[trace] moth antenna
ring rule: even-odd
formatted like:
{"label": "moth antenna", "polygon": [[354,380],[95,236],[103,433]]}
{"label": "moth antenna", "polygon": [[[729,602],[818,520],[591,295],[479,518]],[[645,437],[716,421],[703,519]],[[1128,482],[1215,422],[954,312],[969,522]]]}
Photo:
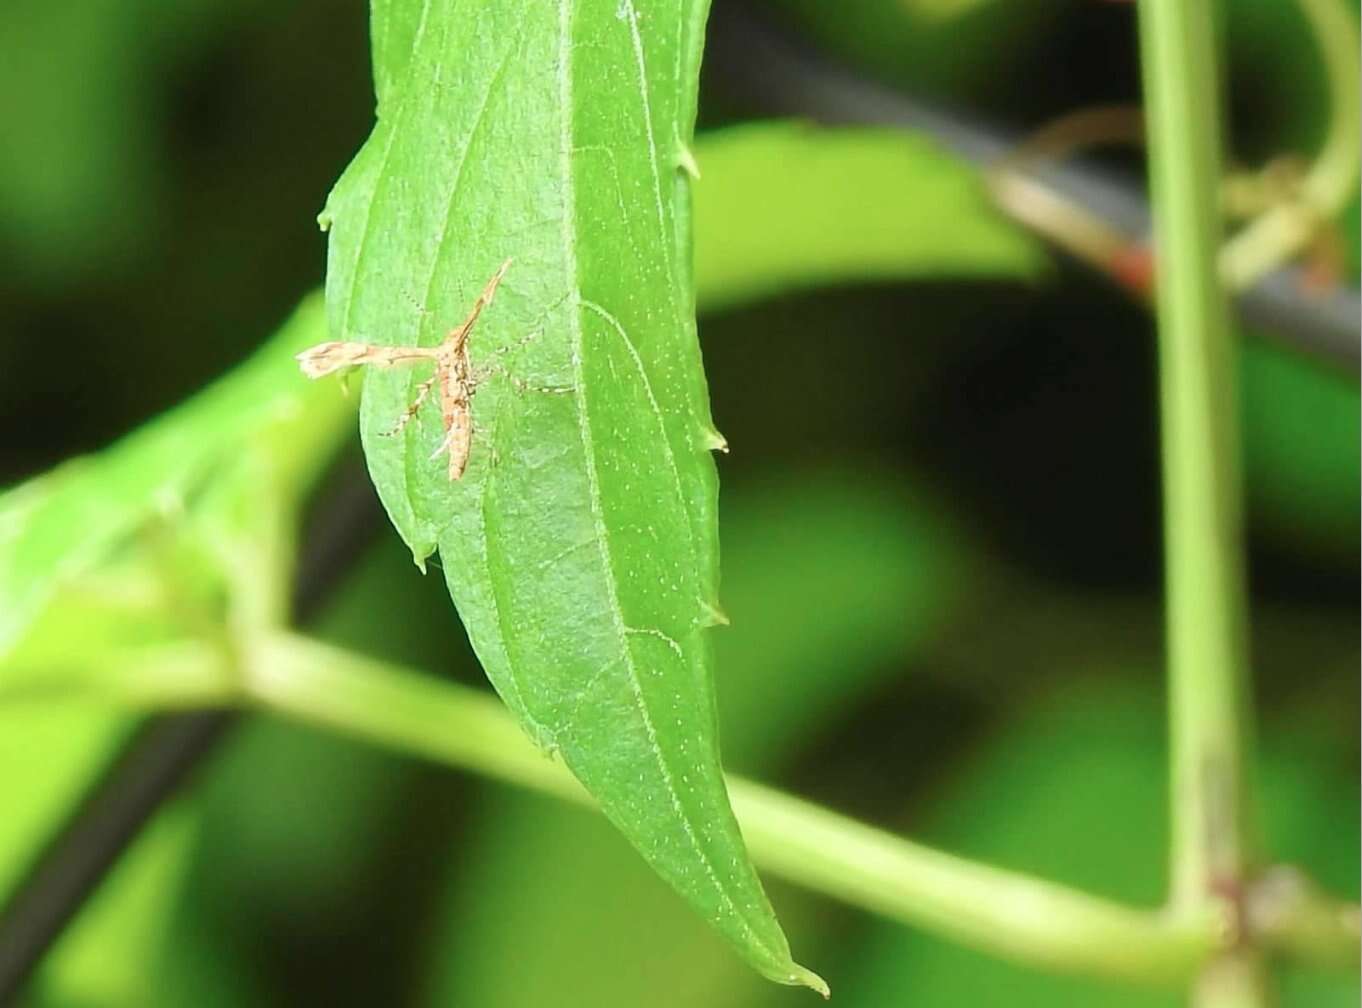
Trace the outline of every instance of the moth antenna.
{"label": "moth antenna", "polygon": [[497,289],[513,260],[507,258],[489,280],[461,325],[454,330],[454,338],[459,341],[463,340],[476,323],[483,309],[491,304]]}

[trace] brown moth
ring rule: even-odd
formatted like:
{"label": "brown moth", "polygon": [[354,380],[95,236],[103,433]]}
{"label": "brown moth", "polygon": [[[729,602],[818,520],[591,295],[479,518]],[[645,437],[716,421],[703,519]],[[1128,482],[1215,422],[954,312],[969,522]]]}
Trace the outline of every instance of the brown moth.
{"label": "brown moth", "polygon": [[391,433],[399,433],[415,415],[437,384],[444,436],[432,457],[448,454],[448,479],[457,481],[466,470],[471,447],[472,429],[470,408],[477,381],[470,366],[467,351],[468,338],[482,311],[491,303],[497,288],[511,263],[508,258],[490,279],[463,322],[451,331],[439,345],[432,347],[397,347],[345,341],[332,341],[319,344],[295,355],[306,377],[316,379],[346,368],[365,365],[386,368],[429,361],[435,364],[434,374],[419,386],[416,396]]}

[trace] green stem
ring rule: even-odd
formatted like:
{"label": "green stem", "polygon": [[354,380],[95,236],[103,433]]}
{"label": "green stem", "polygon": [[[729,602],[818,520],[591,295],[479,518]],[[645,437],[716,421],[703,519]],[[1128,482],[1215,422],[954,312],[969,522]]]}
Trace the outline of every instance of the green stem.
{"label": "green stem", "polygon": [[1256,879],[1244,904],[1248,927],[1275,951],[1294,959],[1306,958],[1319,965],[1349,970],[1356,970],[1362,938],[1362,907],[1340,903],[1295,867],[1277,865]]}
{"label": "green stem", "polygon": [[1359,145],[1362,140],[1362,97],[1357,86],[1359,73],[1358,32],[1355,16],[1336,0],[1299,0],[1299,5],[1318,47],[1328,83],[1330,114],[1325,140],[1301,184],[1299,200],[1270,208],[1231,239],[1221,253],[1222,276],[1233,289],[1244,289],[1301,250],[1316,232],[1319,225],[1339,213],[1356,191],[1359,166]]}
{"label": "green stem", "polygon": [[[1187,982],[1227,938],[1225,914],[1207,906],[1191,913],[1165,914],[1132,909],[1062,886],[942,853],[738,777],[729,777],[730,792],[756,863],[795,883],[859,907],[1022,963],[1149,984]],[[82,676],[80,662],[65,683],[55,676],[0,696],[0,704],[65,696],[144,710],[240,705],[272,711],[352,737],[584,804],[592,801],[561,764],[535,749],[496,697],[286,632],[268,632],[256,640],[245,669],[208,644],[134,649],[108,675]],[[1293,960],[1328,968],[1355,970],[1358,961],[1359,907],[1337,901],[1294,870],[1281,869],[1264,877],[1251,893],[1247,911],[1266,946]]]}
{"label": "green stem", "polygon": [[[1218,274],[1220,147],[1220,103],[1214,6],[1202,0],[1141,0],[1139,12],[1151,178],[1158,257],[1157,281],[1163,461],[1172,781],[1172,906],[1180,912],[1221,904],[1242,888],[1255,860],[1247,777],[1249,717],[1246,677],[1246,610],[1234,400],[1235,367],[1227,298]],[[1256,969],[1231,970],[1234,981],[1209,982],[1199,1003],[1233,1005],[1258,1003],[1244,1000],[1245,985],[1258,989]],[[1214,991],[1234,992],[1221,999]]]}
{"label": "green stem", "polygon": [[[729,778],[733,803],[756,862],[797,884],[1004,957],[1057,970],[1087,973],[1149,984],[1186,982],[1214,946],[1218,936],[1215,917],[1173,917],[1123,907],[1063,886],[967,861],[914,844],[821,808],[741,779]],[[496,698],[296,636],[279,635],[257,654],[262,664],[247,677],[249,698],[260,706],[409,753],[473,770],[583,804],[591,800],[562,765],[534,748]]]}
{"label": "green stem", "polygon": [[782,793],[736,778],[729,778],[732,801],[755,861],[762,867],[800,885],[882,915],[1031,967],[1115,978],[1138,984],[1180,984],[1207,957],[1217,941],[1216,918],[1167,917],[1124,907],[1060,885],[964,859],[917,844]]}
{"label": "green stem", "polygon": [[1270,981],[1262,955],[1252,948],[1243,948],[1222,955],[1212,960],[1197,978],[1192,990],[1192,1005],[1197,1006],[1213,1006],[1217,1008],[1259,1008],[1272,1002],[1269,995]]}
{"label": "green stem", "polygon": [[1357,21],[1353,12],[1336,0],[1298,0],[1319,50],[1328,83],[1330,114],[1325,141],[1304,182],[1305,197],[1312,209],[1321,215],[1330,216],[1341,211],[1357,187],[1362,136],[1362,94],[1357,87],[1360,68]]}

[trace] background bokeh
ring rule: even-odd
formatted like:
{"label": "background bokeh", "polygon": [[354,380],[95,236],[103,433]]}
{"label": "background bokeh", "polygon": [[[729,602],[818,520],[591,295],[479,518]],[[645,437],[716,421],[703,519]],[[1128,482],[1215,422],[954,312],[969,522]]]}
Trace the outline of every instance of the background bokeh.
{"label": "background bokeh", "polygon": [[[701,319],[715,418],[734,450],[721,458],[725,604],[734,624],[716,637],[724,751],[730,767],[950,849],[1150,906],[1162,896],[1166,832],[1154,347],[1149,314],[1082,269],[1059,261],[1041,283],[922,280],[789,294]],[[348,2],[12,0],[0,9],[0,461],[4,485],[108,443],[243,359],[323,277],[325,245],[314,215],[372,122],[364,3]],[[777,1005],[805,996],[760,982],[592,814],[262,716],[239,729],[187,795],[161,814],[55,951],[33,991],[35,1005]],[[1358,892],[1358,387],[1356,377],[1244,333],[1242,382],[1262,798],[1271,850],[1354,898]],[[764,6],[816,46],[875,78],[1015,127],[1035,126],[1077,107],[1138,97],[1132,4],[1006,0],[774,0]],[[1035,974],[772,883],[772,896],[801,959],[831,980],[840,1005],[1175,1005],[1176,997]],[[1234,0],[1228,6],[1235,155],[1248,162],[1318,139],[1326,95],[1291,0]],[[438,577],[419,578],[395,535],[384,533],[347,578],[318,626],[332,640],[474,683],[481,679]],[[0,750],[0,795],[71,794],[124,730],[76,712],[20,755]],[[1356,1005],[1355,980],[1302,973],[1287,977],[1287,1005]],[[704,80],[702,129],[761,114],[720,79]],[[22,862],[23,849],[0,815],[0,853]],[[1356,215],[1344,224],[1355,256]]]}

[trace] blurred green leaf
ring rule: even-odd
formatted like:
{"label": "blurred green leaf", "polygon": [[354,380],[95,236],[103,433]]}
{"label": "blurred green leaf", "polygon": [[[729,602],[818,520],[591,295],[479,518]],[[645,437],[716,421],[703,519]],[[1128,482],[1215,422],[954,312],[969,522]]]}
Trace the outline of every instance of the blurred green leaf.
{"label": "blurred green leaf", "polygon": [[[1323,127],[1327,117],[1328,83],[1317,45],[1298,3],[1279,0],[1241,0],[1225,8],[1226,45],[1237,79],[1252,79],[1256,118],[1243,129],[1259,149],[1253,151],[1254,160],[1279,154],[1278,144],[1300,155],[1311,156],[1323,138]],[[1356,7],[1354,0],[1336,0],[1341,4]]]}
{"label": "blurred green leaf", "polygon": [[[725,505],[725,593],[734,623],[715,635],[721,719],[726,755],[732,764],[768,776],[820,727],[899,670],[926,645],[959,600],[959,544],[935,514],[863,473],[830,470],[737,489]],[[473,847],[454,874],[432,948],[429,1003],[498,1006],[552,1001],[555,1005],[753,1005],[765,994],[734,969],[718,943],[678,910],[660,886],[626,858],[591,815],[500,788],[485,796]],[[799,930],[812,936],[827,927],[827,913],[804,913]],[[617,950],[609,969],[601,969],[596,949],[603,940]],[[656,979],[665,972],[676,974],[663,990]],[[612,893],[609,902],[591,897],[598,892]]]}
{"label": "blurred green leaf", "polygon": [[[796,745],[855,705],[870,689],[903,673],[904,663],[923,651],[964,600],[970,556],[962,538],[941,513],[870,471],[827,467],[736,489],[725,507],[725,594],[733,624],[716,635],[715,647],[721,699],[720,718],[725,754],[740,771],[765,776],[779,766]],[[790,618],[795,613],[817,614],[817,618]]]}
{"label": "blurred green leaf", "polygon": [[[486,280],[507,257],[516,263],[469,342],[474,368],[490,368],[496,347],[508,348],[517,384],[498,376],[481,383],[473,406],[474,442],[469,471],[455,482],[434,451],[444,439],[438,403],[431,400],[400,436],[386,437],[429,375],[405,367],[366,375],[361,425],[370,471],[389,514],[419,563],[439,546],[447,582],[489,678],[532,736],[562,757],[642,855],[765,975],[780,982],[820,984],[790,960],[787,944],[743,847],[721,774],[705,630],[718,616],[715,446],[695,334],[688,267],[689,213],[686,178],[705,5],[697,0],[608,4],[467,4],[448,0],[412,19],[396,1],[375,7],[379,125],[332,192],[323,219],[331,228],[327,295],[333,336],[396,345],[435,345],[462,319]],[[519,390],[518,383],[563,391]]]}
{"label": "blurred green leaf", "polygon": [[872,75],[917,93],[950,94],[956,102],[979,97],[982,92],[1017,86],[1034,41],[1072,11],[1073,0],[1038,4],[1005,0],[842,0],[834,5],[820,0],[771,0],[773,5],[816,44],[850,65],[868,70]]}
{"label": "blurred green leaf", "polygon": [[1333,372],[1295,353],[1259,340],[1246,340],[1241,360],[1241,400],[1246,478],[1255,523],[1294,550],[1316,557],[1338,557],[1356,561],[1362,501],[1359,492],[1362,427],[1359,422],[1359,395],[1356,376]]}
{"label": "blurred green leaf", "polygon": [[[192,811],[198,828],[185,837],[174,902],[163,907],[169,926],[155,925],[164,941],[154,957],[136,960],[158,984],[139,1007],[288,1004],[275,969],[296,970],[293,960],[381,926],[371,903],[386,905],[393,916],[421,915],[400,899],[382,860],[397,823],[412,807],[411,762],[369,745],[273,718],[256,716],[246,721],[196,781]],[[446,668],[452,664],[447,642],[460,636],[448,619],[448,597],[443,587],[414,580],[406,550],[394,540],[377,544],[346,579],[311,630],[327,640],[419,667]],[[316,999],[377,971],[401,939],[388,932],[383,943],[362,942],[370,954],[356,954],[326,970],[326,987],[312,981]],[[100,938],[105,956],[118,962],[140,945],[140,934],[102,928]],[[399,594],[404,600],[403,636],[395,637],[386,605]],[[404,864],[416,845],[401,837]]]}
{"label": "blurred green leaf", "polygon": [[920,135],[887,129],[822,129],[798,123],[778,122],[738,126],[702,136],[696,147],[702,176],[695,189],[696,289],[703,310],[720,309],[775,293],[825,284],[901,278],[957,276],[1033,278],[1043,271],[1046,259],[1035,241],[998,211],[975,171]]}
{"label": "blurred green leaf", "polygon": [[[295,968],[292,959],[316,957],[316,949],[352,944],[345,937],[365,935],[352,960],[327,971],[351,979],[376,970],[395,944],[390,923],[375,913],[372,903],[387,904],[394,919],[419,912],[400,898],[381,858],[408,810],[411,795],[402,758],[340,736],[263,716],[243,723],[199,781],[195,796],[199,827],[188,855],[184,882],[171,917],[171,932],[160,953],[164,981],[155,1004],[170,1007],[202,1003],[206,990],[237,974],[223,1003],[250,1006],[291,1003],[279,977]],[[327,1003],[324,994],[339,989],[338,981],[318,979],[313,1003]],[[409,836],[398,841],[409,857],[422,845]]]}
{"label": "blurred green leaf", "polygon": [[40,0],[12,0],[0,6],[0,112],[6,125],[5,157],[0,158],[0,249],[15,252],[6,262],[11,270],[70,286],[74,274],[105,264],[119,269],[161,218],[157,202],[165,173],[158,160],[165,103],[159,88],[171,67],[191,60],[190,54],[218,38],[222,25],[261,5],[255,0],[184,0],[168,6],[151,0],[85,0],[77,4],[53,4]]}
{"label": "blurred green leaf", "polygon": [[[38,0],[16,0],[0,8],[0,93],[7,133],[5,158],[0,158],[0,240],[23,251],[15,260],[29,269],[39,266],[58,273],[127,243],[149,210],[152,169],[152,138],[141,106],[147,99],[137,65],[148,60],[152,34],[117,1],[95,0],[80,4],[48,4]],[[93,77],[101,86],[80,86]]]}
{"label": "blurred green leaf", "polygon": [[1007,0],[899,0],[900,4],[906,9],[918,15],[933,18],[953,18],[990,4],[1007,2]]}
{"label": "blurred green leaf", "polygon": [[285,496],[296,493],[325,461],[321,451],[347,411],[328,390],[318,390],[298,381],[290,356],[321,332],[320,302],[306,301],[275,339],[249,361],[199,395],[95,455],[75,460],[0,495],[0,667],[53,599],[116,558],[148,524],[160,519],[172,525],[250,439],[288,463],[276,492]]}
{"label": "blurred green leaf", "polygon": [[[346,916],[369,881],[366,871],[408,799],[403,785],[413,763],[392,753],[330,733],[272,718],[255,718],[241,730],[202,783],[199,807],[209,828],[199,835],[192,891],[181,911],[187,918],[205,916],[210,929],[229,911],[244,918],[267,907],[271,920],[329,922],[338,917],[335,927],[364,924]],[[448,619],[448,597],[442,586],[414,579],[406,550],[395,540],[378,543],[347,577],[310,630],[330,642],[418,667],[445,669],[471,664],[471,657],[450,647],[461,635]],[[394,634],[390,608],[393,597],[403,598],[402,634]]]}

